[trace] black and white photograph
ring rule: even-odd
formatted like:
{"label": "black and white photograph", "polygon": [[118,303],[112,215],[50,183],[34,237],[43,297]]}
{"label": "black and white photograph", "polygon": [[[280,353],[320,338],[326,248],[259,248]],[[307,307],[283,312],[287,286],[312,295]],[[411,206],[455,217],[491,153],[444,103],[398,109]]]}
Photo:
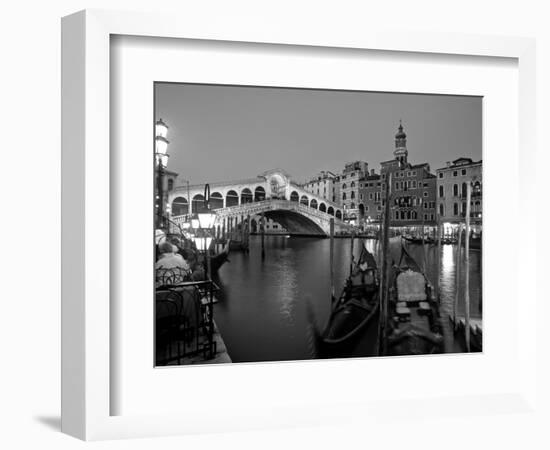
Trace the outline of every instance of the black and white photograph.
{"label": "black and white photograph", "polygon": [[151,153],[155,198],[151,207],[155,312],[155,366],[292,361],[334,358],[385,357],[483,352],[482,252],[483,230],[482,97],[449,95],[157,82],[154,87],[153,149]]}

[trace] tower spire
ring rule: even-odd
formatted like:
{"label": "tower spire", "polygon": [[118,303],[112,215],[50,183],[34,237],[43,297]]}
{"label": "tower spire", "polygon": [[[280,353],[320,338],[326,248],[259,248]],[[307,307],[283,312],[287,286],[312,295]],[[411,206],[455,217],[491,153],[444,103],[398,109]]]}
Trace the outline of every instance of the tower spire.
{"label": "tower spire", "polygon": [[399,123],[398,131],[395,137],[395,148],[394,153],[395,159],[399,161],[400,165],[407,164],[408,151],[406,145],[406,140],[407,136],[403,129],[402,121],[400,118]]}

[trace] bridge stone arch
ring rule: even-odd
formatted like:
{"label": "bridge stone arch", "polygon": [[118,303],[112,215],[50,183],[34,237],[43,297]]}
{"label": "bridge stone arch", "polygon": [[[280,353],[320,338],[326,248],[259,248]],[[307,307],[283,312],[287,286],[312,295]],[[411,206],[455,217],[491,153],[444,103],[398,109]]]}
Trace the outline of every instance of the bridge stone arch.
{"label": "bridge stone arch", "polygon": [[[282,199],[268,199],[263,201],[244,204],[231,207],[227,207],[216,211],[218,224],[231,224],[236,219],[246,216],[253,216],[263,213],[267,219],[270,219],[278,223],[287,230],[289,234],[300,235],[306,235],[327,236],[330,231],[330,222],[332,218],[329,214],[310,207],[298,202]],[[340,220],[335,220],[335,230],[348,230],[352,227]],[[257,221],[255,223],[251,222],[251,229],[258,229],[259,225]]]}
{"label": "bridge stone arch", "polygon": [[336,210],[335,215],[336,218],[342,220],[342,214],[341,210]]}
{"label": "bridge stone arch", "polygon": [[318,207],[319,211],[326,212],[327,212],[327,208],[325,203],[321,202]]}
{"label": "bridge stone arch", "polygon": [[262,186],[257,186],[254,191],[254,201],[262,201],[266,199],[266,192],[264,187]]}
{"label": "bridge stone arch", "polygon": [[300,203],[306,206],[309,206],[309,199],[306,195],[302,195],[300,199]]}
{"label": "bridge stone arch", "polygon": [[239,205],[239,196],[235,190],[231,189],[227,191],[226,196],[226,207],[229,207]]}
{"label": "bridge stone arch", "polygon": [[336,215],[335,214],[334,209],[332,206],[329,206],[327,210],[327,214],[328,214],[332,216]]}
{"label": "bridge stone arch", "polygon": [[309,206],[314,209],[318,209],[318,203],[316,199],[315,198],[310,201],[310,205]]}
{"label": "bridge stone arch", "polygon": [[210,194],[210,203],[211,209],[216,209],[223,208],[224,206],[224,198],[222,194],[217,191]]}
{"label": "bridge stone arch", "polygon": [[204,205],[204,195],[202,194],[195,194],[192,198],[192,212],[195,212],[200,210]]}
{"label": "bridge stone arch", "polygon": [[245,188],[241,190],[241,204],[244,204],[253,202],[254,198],[252,191],[248,188]]}
{"label": "bridge stone arch", "polygon": [[172,215],[184,215],[189,213],[189,204],[187,198],[183,196],[179,196],[175,198],[174,198],[171,203],[171,211]]}
{"label": "bridge stone arch", "polygon": [[297,191],[292,191],[290,195],[290,201],[298,202],[300,201],[300,197]]}

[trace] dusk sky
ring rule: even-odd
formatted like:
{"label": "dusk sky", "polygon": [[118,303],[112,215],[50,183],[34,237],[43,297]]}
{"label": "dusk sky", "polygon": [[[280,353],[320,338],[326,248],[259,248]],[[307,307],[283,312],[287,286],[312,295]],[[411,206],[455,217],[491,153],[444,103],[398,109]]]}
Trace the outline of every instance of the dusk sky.
{"label": "dusk sky", "polygon": [[433,172],[449,161],[462,156],[477,160],[482,159],[482,98],[470,97],[317,90],[158,83],[156,87],[156,119],[161,118],[168,125],[169,155],[168,169],[179,173],[179,181],[188,180],[192,184],[253,178],[269,169],[280,168],[289,173],[295,181],[303,181],[324,170],[340,173],[345,163],[357,160],[367,161],[370,168],[379,172],[380,162],[393,158],[394,137],[401,118],[406,133],[409,162],[414,164],[428,162]]}

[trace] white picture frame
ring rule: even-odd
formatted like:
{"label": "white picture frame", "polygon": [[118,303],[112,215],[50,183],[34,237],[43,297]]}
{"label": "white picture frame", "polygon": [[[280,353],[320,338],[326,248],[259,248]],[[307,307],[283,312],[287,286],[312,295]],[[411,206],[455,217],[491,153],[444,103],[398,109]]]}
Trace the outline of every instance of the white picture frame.
{"label": "white picture frame", "polygon": [[[230,420],[224,420],[222,413],[227,413],[228,405],[220,405],[221,413],[208,418],[182,413],[158,414],[112,414],[112,393],[119,388],[111,379],[112,354],[110,336],[113,332],[110,305],[111,291],[110,190],[113,175],[110,169],[110,108],[113,94],[110,90],[111,36],[116,35],[301,46],[306,53],[309,48],[362,49],[386,52],[409,52],[412,56],[438,54],[517,59],[518,91],[519,185],[514,201],[522,202],[525,223],[535,224],[534,199],[527,194],[533,189],[534,178],[528,175],[534,171],[535,137],[535,45],[533,39],[429,33],[425,34],[354,30],[336,35],[326,31],[317,33],[307,29],[278,29],[256,23],[236,29],[229,24],[217,23],[211,25],[172,15],[132,13],[93,10],[80,12],[64,18],[62,24],[62,124],[62,420],[62,432],[87,440],[155,436],[226,430],[237,430],[328,422],[337,417],[341,420],[378,415],[393,419],[395,401],[412,414],[421,414],[435,406],[441,414],[469,414],[468,405],[475,404],[478,412],[497,413],[505,409],[520,413],[534,409],[536,396],[536,352],[532,342],[536,342],[536,331],[525,310],[536,311],[536,286],[527,286],[522,301],[525,309],[518,312],[516,326],[522,331],[516,343],[520,365],[516,380],[500,393],[488,394],[465,392],[463,398],[426,398],[422,400],[400,397],[386,400],[331,403],[330,411],[322,410],[326,404],[306,404],[301,407],[259,405],[255,411],[240,411]],[[536,261],[536,250],[533,239],[517,250],[518,278],[525,277],[534,267],[527,268],[524,261]],[[337,363],[322,363],[337,376],[343,373]],[[358,362],[349,362],[361,371]],[[312,365],[301,363],[311,372]],[[275,365],[268,366],[267,370],[275,371]]]}

